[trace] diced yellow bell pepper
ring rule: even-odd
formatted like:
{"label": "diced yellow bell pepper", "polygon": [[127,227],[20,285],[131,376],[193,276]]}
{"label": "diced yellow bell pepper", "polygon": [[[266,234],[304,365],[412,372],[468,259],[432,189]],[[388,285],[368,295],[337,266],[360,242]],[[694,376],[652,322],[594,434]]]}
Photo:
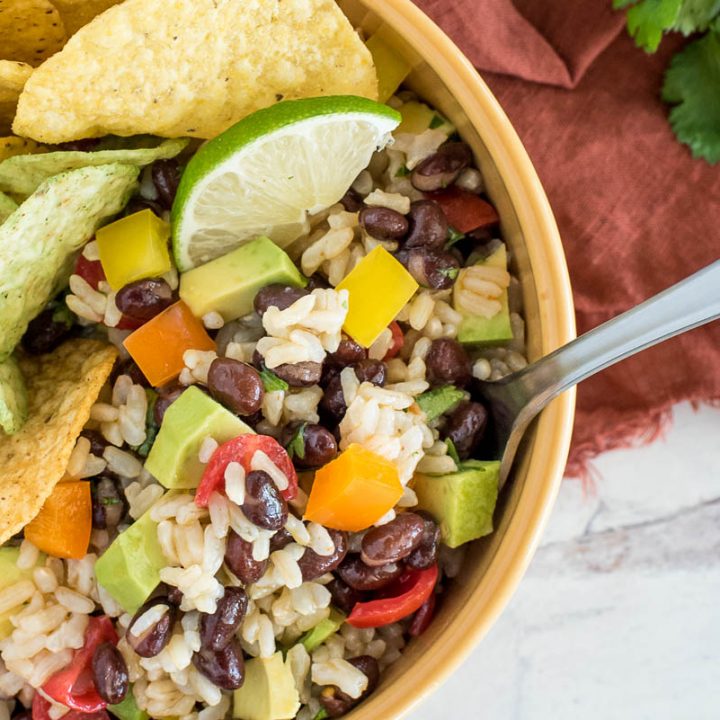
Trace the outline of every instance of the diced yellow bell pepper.
{"label": "diced yellow bell pepper", "polygon": [[349,293],[349,309],[344,326],[344,331],[362,346],[369,347],[390,323],[418,289],[418,284],[409,272],[382,246],[378,246],[362,259],[338,286],[337,290],[346,289]]}
{"label": "diced yellow bell pepper", "polygon": [[108,282],[113,290],[117,291],[129,283],[144,278],[161,276],[172,268],[167,244],[170,233],[169,224],[155,215],[149,208],[116,221],[98,230],[96,236],[101,263]]}
{"label": "diced yellow bell pepper", "polygon": [[377,32],[366,41],[366,46],[371,52],[378,76],[378,100],[382,103],[386,102],[397,90],[403,81],[411,71],[411,65],[403,58],[382,39]]}

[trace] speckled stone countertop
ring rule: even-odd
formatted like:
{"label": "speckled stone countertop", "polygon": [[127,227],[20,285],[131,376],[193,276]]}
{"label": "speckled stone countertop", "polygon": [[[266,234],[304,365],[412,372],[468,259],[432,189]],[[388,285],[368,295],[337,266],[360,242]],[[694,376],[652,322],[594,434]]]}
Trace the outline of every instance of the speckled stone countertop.
{"label": "speckled stone countertop", "polygon": [[412,720],[438,720],[446,718],[497,720],[713,720],[720,718],[720,410],[705,407],[695,413],[687,404],[675,408],[674,425],[665,438],[647,447],[606,453],[594,463],[598,474],[594,493],[588,495],[576,481],[565,481],[542,542],[528,572],[504,614],[475,651],[442,688],[411,713]]}

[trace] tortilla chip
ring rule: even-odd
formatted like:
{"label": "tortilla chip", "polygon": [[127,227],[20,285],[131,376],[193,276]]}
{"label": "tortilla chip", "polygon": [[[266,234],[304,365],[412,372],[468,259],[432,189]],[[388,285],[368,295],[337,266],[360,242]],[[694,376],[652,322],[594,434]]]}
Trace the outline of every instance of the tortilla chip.
{"label": "tortilla chip", "polygon": [[13,199],[1,192],[0,193],[0,225],[17,209],[18,205]]}
{"label": "tortilla chip", "polygon": [[36,66],[61,49],[67,38],[64,26],[58,11],[49,0],[0,0],[0,51],[2,59],[20,61]]}
{"label": "tortilla chip", "polygon": [[18,155],[23,155],[47,152],[47,147],[39,144],[32,140],[11,135],[4,137],[0,137],[0,163],[9,158]]}
{"label": "tortilla chip", "polygon": [[67,283],[75,253],[80,249],[102,223],[122,210],[136,185],[138,168],[128,165],[114,164],[77,169],[50,178],[0,226],[0,361],[4,360],[19,342],[29,323]]}
{"label": "tortilla chip", "polygon": [[52,0],[53,4],[59,12],[65,27],[68,37],[72,36],[83,26],[110,7],[117,4],[123,0]]}
{"label": "tortilla chip", "polygon": [[0,364],[0,427],[9,435],[19,431],[27,419],[27,394],[23,376],[15,359],[11,356]]}
{"label": "tortilla chip", "polygon": [[162,159],[168,159],[176,156],[189,144],[187,139],[172,139],[167,140],[152,148],[144,148],[117,150],[101,150],[89,152],[79,151],[62,151],[39,154],[28,154],[18,155],[0,162],[0,191],[21,195],[30,195],[47,179],[66,171],[80,168],[118,163],[141,167]]}
{"label": "tortilla chip", "polygon": [[0,60],[0,133],[7,133],[11,127],[19,97],[26,82],[32,73],[33,69],[29,64],[8,60]]}
{"label": "tortilla chip", "polygon": [[90,410],[112,370],[117,353],[114,347],[96,340],[70,340],[50,354],[37,357],[25,357],[19,362],[27,385],[29,404],[28,420],[20,432],[0,438],[0,545],[8,540],[37,515],[46,499],[63,476],[73,447],[90,414]]}
{"label": "tortilla chip", "polygon": [[193,136],[210,139],[253,111],[281,100],[323,95],[348,94],[377,98],[377,80],[370,53],[333,0],[271,0],[249,3],[239,0],[127,0],[94,19],[69,40],[64,49],[32,74],[19,100],[14,130],[17,134],[52,143],[111,134],[126,136],[144,132],[167,137]]}

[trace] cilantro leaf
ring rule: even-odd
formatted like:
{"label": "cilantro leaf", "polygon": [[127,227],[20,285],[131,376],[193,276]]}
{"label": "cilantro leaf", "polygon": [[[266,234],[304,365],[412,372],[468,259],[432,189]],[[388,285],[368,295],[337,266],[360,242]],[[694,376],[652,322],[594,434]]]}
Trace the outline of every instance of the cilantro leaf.
{"label": "cilantro leaf", "polygon": [[627,17],[628,30],[638,46],[651,53],[657,50],[664,32],[673,27],[680,13],[683,0],[643,0],[628,10]]}
{"label": "cilantro leaf", "polygon": [[670,122],[678,139],[689,146],[694,157],[704,157],[711,165],[720,161],[720,31],[710,31],[703,37],[687,45],[684,49],[674,56],[666,73],[662,93],[663,100],[675,106],[670,112]]}
{"label": "cilantro leaf", "polygon": [[454,267],[446,268],[438,270],[440,274],[453,280],[455,280],[459,273],[459,268]]}
{"label": "cilantro leaf", "polygon": [[446,443],[448,455],[452,458],[456,465],[459,467],[461,462],[456,448],[452,439],[446,437],[445,443]]}
{"label": "cilantro leaf", "polygon": [[445,245],[445,249],[448,249],[458,242],[466,237],[465,234],[461,233],[451,226],[450,226],[448,230],[449,238]]}
{"label": "cilantro leaf", "polygon": [[271,392],[279,390],[286,391],[290,388],[287,382],[283,380],[270,370],[265,368],[259,373],[266,392]]}
{"label": "cilantro leaf", "polygon": [[144,458],[147,457],[156,438],[159,428],[155,420],[154,409],[159,395],[152,389],[146,388],[146,394],[148,403],[146,417],[146,439],[141,445],[132,447],[137,454]]}
{"label": "cilantro leaf", "polygon": [[612,5],[613,9],[622,9],[637,2],[637,0],[613,0]]}
{"label": "cilantro leaf", "polygon": [[407,166],[403,165],[398,168],[398,169],[395,174],[396,177],[403,177],[407,176],[411,174],[411,172]]}
{"label": "cilantro leaf", "polygon": [[446,119],[437,113],[435,113],[432,118],[429,125],[429,129],[436,129],[441,127],[447,123]]}
{"label": "cilantro leaf", "polygon": [[116,505],[121,503],[121,500],[119,498],[111,497],[105,497],[101,499],[101,504],[104,506],[109,506]]}
{"label": "cilantro leaf", "polygon": [[313,720],[326,720],[330,716],[325,708],[321,708],[318,712],[314,717]]}
{"label": "cilantro leaf", "polygon": [[683,0],[682,6],[674,24],[673,29],[682,32],[685,36],[698,31],[705,31],[710,25],[712,21],[720,12],[720,0]]}
{"label": "cilantro leaf", "polygon": [[305,456],[304,431],[307,423],[302,423],[296,430],[286,448],[290,457],[297,457],[302,460]]}

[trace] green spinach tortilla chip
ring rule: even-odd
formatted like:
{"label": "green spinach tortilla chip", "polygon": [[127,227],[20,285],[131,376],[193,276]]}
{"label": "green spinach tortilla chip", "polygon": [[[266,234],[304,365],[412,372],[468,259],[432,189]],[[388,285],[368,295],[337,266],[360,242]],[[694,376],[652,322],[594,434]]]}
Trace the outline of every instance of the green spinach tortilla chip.
{"label": "green spinach tortilla chip", "polygon": [[39,154],[16,155],[0,162],[0,191],[8,192],[20,195],[31,195],[46,179],[67,171],[87,167],[120,163],[139,167],[147,165],[161,159],[168,159],[176,156],[188,145],[188,140],[180,138],[165,141],[155,147],[89,151],[62,151]]}
{"label": "green spinach tortilla chip", "polygon": [[0,427],[7,434],[13,434],[21,429],[27,417],[27,394],[24,379],[16,360],[11,356],[0,364]]}
{"label": "green spinach tortilla chip", "polygon": [[139,169],[130,165],[112,164],[73,170],[49,179],[0,226],[0,362],[8,357],[22,337],[29,323],[67,282],[75,253],[89,240],[101,223],[121,211],[135,187]]}
{"label": "green spinach tortilla chip", "polygon": [[0,225],[17,209],[18,205],[13,199],[1,192],[0,193]]}
{"label": "green spinach tortilla chip", "polygon": [[0,545],[18,532],[37,515],[58,482],[62,479],[75,443],[90,415],[90,410],[112,370],[117,353],[114,347],[100,341],[76,339],[68,341],[49,354],[36,357],[27,356],[20,359],[20,366],[27,385],[28,407],[28,418],[23,428],[13,435],[0,435]]}

